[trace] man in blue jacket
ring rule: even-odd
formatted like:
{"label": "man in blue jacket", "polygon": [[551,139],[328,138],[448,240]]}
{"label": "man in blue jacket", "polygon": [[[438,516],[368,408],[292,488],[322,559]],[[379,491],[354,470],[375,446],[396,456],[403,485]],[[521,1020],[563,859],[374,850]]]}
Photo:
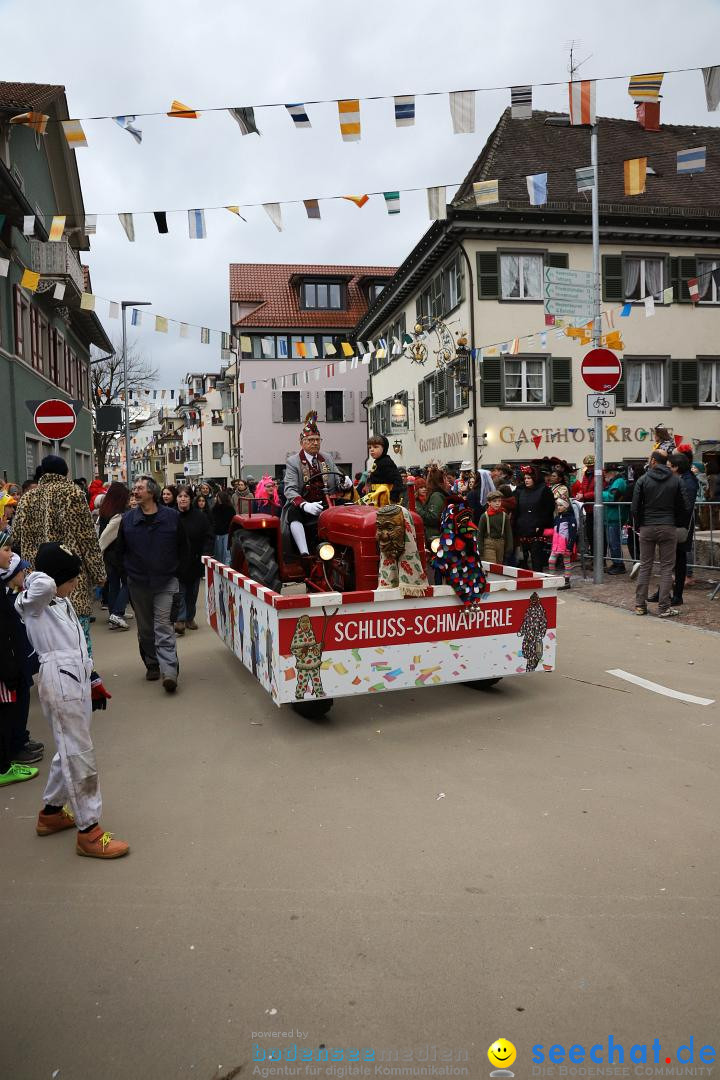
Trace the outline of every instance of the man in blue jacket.
{"label": "man in blue jacket", "polygon": [[160,488],[152,478],[144,476],[136,479],[133,490],[138,505],[124,515],[119,530],[117,544],[128,582],[131,603],[135,613],[140,652],[148,681],[162,680],[164,689],[170,694],[177,688],[178,666],[175,629],[171,615],[174,599],[179,590],[178,569],[187,562],[187,540],[177,511],[160,504]]}

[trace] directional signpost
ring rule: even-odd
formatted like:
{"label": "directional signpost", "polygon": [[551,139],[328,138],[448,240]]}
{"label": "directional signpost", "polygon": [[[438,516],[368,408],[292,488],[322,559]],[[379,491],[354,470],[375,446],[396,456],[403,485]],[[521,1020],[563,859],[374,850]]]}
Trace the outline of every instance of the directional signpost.
{"label": "directional signpost", "polygon": [[563,268],[547,267],[545,271],[544,292],[544,310],[546,314],[590,320],[593,316],[594,290],[593,273],[583,271],[573,271]]}

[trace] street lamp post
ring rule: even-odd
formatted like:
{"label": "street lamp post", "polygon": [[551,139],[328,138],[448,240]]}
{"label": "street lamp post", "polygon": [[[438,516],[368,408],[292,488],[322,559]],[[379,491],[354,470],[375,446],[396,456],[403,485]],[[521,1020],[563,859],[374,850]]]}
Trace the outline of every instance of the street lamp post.
{"label": "street lamp post", "polygon": [[122,325],[123,384],[124,390],[124,402],[125,414],[124,418],[126,465],[126,483],[129,488],[132,482],[131,473],[130,438],[129,419],[129,395],[127,361],[126,322],[126,307],[150,306],[152,302],[121,301]]}

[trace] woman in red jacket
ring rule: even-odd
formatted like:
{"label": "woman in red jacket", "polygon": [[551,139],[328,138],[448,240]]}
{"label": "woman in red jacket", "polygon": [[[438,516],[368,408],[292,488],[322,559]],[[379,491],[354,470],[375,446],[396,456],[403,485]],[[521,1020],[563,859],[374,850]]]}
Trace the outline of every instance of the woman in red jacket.
{"label": "woman in red jacket", "polygon": [[587,550],[592,556],[593,548],[593,511],[595,487],[594,474],[595,458],[594,454],[588,454],[583,460],[584,468],[580,476],[573,485],[571,491],[572,498],[582,503],[584,508],[583,514],[585,533],[585,541]]}

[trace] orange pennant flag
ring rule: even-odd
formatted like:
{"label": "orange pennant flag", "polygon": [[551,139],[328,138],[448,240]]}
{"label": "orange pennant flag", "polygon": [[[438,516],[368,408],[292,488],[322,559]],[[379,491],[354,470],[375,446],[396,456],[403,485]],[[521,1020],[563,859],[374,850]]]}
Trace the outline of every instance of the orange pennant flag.
{"label": "orange pennant flag", "polygon": [[177,100],[174,100],[171,106],[171,110],[166,114],[171,117],[182,118],[187,118],[198,119],[198,113]]}
{"label": "orange pennant flag", "polygon": [[644,193],[646,185],[647,157],[624,160],[624,187],[625,195],[632,196]]}
{"label": "orange pennant flag", "polygon": [[29,126],[39,134],[45,135],[49,116],[45,114],[37,112],[28,112],[16,115],[10,118],[10,124],[17,124]]}
{"label": "orange pennant flag", "polygon": [[295,342],[295,349],[297,357],[307,358],[307,349],[305,343],[301,342]]}
{"label": "orange pennant flag", "polygon": [[353,202],[357,206],[361,208],[366,204],[369,199],[369,195],[365,194],[363,195],[353,195],[343,196],[342,198],[349,201]]}
{"label": "orange pennant flag", "polygon": [[40,274],[25,268],[20,283],[21,288],[24,288],[33,293],[36,291],[39,284]]}

